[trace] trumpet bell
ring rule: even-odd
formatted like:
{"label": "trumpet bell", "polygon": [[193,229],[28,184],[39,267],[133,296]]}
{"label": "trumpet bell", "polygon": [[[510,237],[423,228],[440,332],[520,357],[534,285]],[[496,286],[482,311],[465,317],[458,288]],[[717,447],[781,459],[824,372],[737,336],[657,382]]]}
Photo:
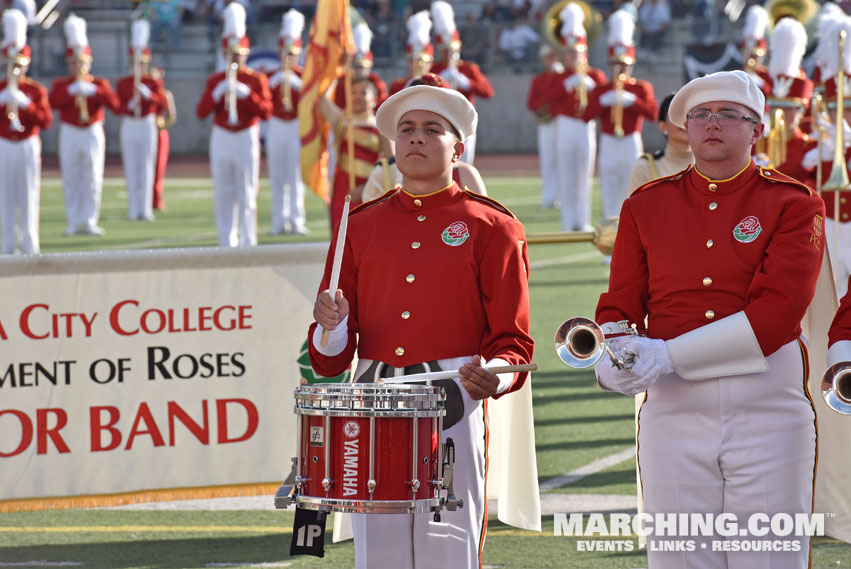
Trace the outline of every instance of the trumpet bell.
{"label": "trumpet bell", "polygon": [[557,329],[554,339],[555,350],[560,360],[572,368],[582,369],[593,366],[604,353],[605,345],[604,346],[605,336],[600,326],[590,319],[578,317],[566,321]]}
{"label": "trumpet bell", "polygon": [[823,396],[827,405],[837,412],[844,415],[851,415],[851,362],[840,362],[830,367],[825,373],[822,379],[821,386]]}

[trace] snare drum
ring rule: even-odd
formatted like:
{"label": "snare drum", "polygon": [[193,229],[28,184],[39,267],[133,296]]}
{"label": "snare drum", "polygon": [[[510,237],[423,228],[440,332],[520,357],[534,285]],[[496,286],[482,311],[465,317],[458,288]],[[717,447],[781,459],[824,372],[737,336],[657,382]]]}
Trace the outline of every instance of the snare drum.
{"label": "snare drum", "polygon": [[420,513],[436,510],[440,505],[442,446],[441,442],[445,395],[440,387],[420,385],[344,384],[314,384],[300,386],[295,392],[299,442],[295,466],[296,476],[295,503],[300,507],[314,510],[359,513]]}

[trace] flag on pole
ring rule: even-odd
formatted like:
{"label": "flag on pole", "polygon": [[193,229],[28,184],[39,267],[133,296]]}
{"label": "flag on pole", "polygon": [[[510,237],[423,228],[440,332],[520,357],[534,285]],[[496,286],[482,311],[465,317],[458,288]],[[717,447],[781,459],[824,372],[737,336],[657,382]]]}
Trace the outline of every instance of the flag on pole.
{"label": "flag on pole", "polygon": [[301,142],[300,162],[303,180],[315,193],[327,203],[329,198],[327,142],[329,126],[319,111],[318,101],[332,81],[340,75],[341,55],[346,52],[352,53],[354,48],[349,17],[349,0],[318,0],[315,14],[311,25],[309,42],[306,52],[302,87],[298,108],[299,127]]}

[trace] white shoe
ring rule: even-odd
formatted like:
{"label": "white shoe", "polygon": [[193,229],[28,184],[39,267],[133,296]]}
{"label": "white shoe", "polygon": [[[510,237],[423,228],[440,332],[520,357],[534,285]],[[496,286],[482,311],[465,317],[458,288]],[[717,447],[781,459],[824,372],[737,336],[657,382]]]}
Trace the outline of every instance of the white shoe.
{"label": "white shoe", "polygon": [[63,230],[62,235],[65,236],[72,236],[76,234],[78,232],[74,229],[70,225]]}
{"label": "white shoe", "polygon": [[595,229],[593,225],[589,224],[583,224],[579,229],[579,231],[586,232],[591,232],[593,233]]}
{"label": "white shoe", "polygon": [[298,226],[293,230],[293,234],[298,235],[308,235],[309,233],[309,229],[304,226]]}
{"label": "white shoe", "polygon": [[105,234],[105,230],[98,226],[87,226],[80,232],[86,235],[98,236],[102,236]]}

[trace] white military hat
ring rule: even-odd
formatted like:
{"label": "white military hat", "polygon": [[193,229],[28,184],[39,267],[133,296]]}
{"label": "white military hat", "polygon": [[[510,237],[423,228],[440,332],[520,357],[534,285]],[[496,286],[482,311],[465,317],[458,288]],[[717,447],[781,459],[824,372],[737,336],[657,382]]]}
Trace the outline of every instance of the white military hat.
{"label": "white military hat", "polygon": [[477,113],[473,105],[459,92],[453,89],[423,85],[417,85],[405,88],[390,97],[380,106],[376,115],[377,126],[380,133],[391,140],[395,139],[398,125],[403,115],[410,111],[419,110],[433,112],[443,117],[456,129],[462,140],[475,133],[477,122]]}
{"label": "white military hat", "polygon": [[692,80],[679,90],[671,102],[668,115],[671,121],[677,126],[684,127],[687,113],[696,107],[709,102],[722,101],[738,103],[754,111],[758,116],[762,116],[765,105],[765,99],[764,95],[753,79],[746,72],[739,70],[718,72]]}

